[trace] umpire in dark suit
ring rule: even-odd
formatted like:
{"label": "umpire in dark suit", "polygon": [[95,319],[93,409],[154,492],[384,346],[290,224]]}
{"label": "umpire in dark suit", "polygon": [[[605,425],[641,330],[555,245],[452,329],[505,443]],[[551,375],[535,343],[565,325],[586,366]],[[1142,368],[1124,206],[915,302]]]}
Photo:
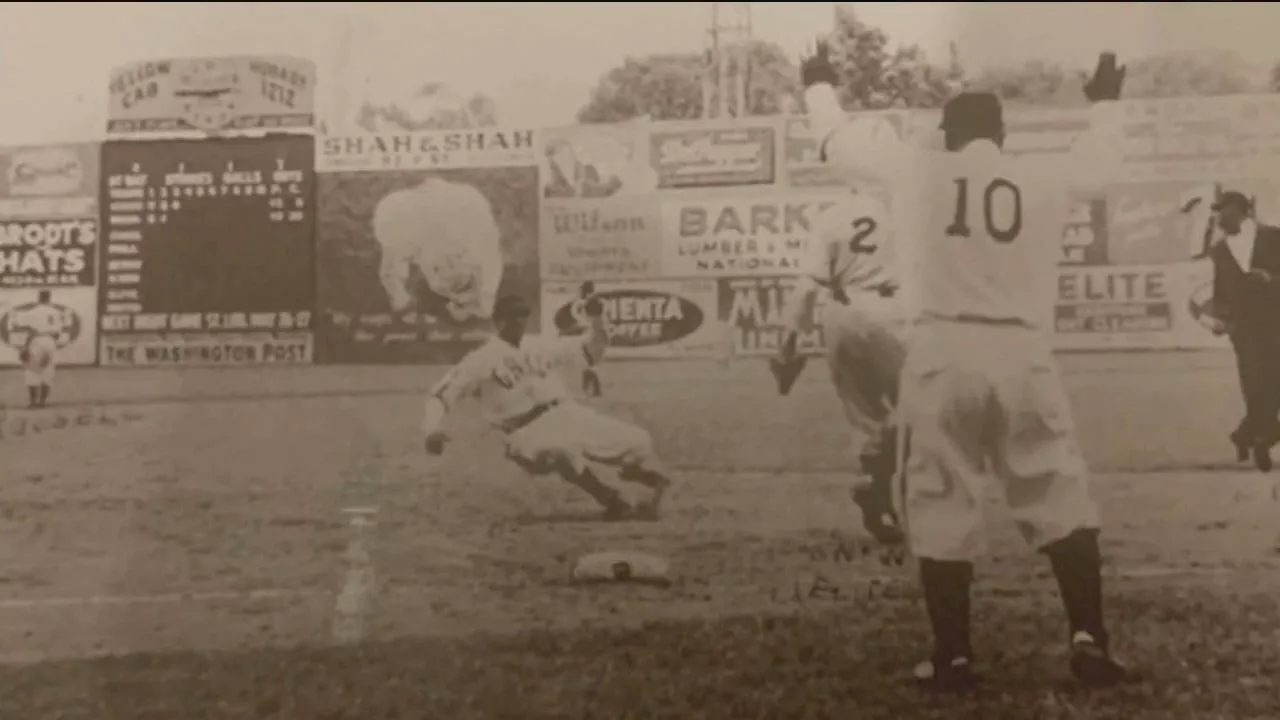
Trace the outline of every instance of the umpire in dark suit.
{"label": "umpire in dark suit", "polygon": [[1246,460],[1251,452],[1256,466],[1266,473],[1272,466],[1270,450],[1280,439],[1280,320],[1280,228],[1259,224],[1253,217],[1252,201],[1242,193],[1230,191],[1221,194],[1213,206],[1218,226],[1225,236],[1208,251],[1213,264],[1213,296],[1214,314],[1221,322],[1217,331],[1227,333],[1234,349],[1246,411],[1244,418],[1230,436],[1240,460]]}

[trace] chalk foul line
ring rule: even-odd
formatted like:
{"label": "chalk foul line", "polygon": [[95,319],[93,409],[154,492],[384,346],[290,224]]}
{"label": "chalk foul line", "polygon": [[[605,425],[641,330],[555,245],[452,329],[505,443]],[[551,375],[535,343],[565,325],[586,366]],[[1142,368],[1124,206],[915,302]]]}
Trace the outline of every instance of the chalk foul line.
{"label": "chalk foul line", "polygon": [[[179,592],[152,594],[75,596],[33,598],[0,598],[0,611],[9,610],[99,607],[104,606],[131,606],[226,602],[255,602],[312,598],[333,599],[343,593],[324,589],[263,588],[254,590],[234,591]],[[1130,568],[1104,571],[1104,578],[1113,580],[1170,578],[1175,577],[1225,577],[1233,575],[1276,571],[1269,568],[1232,569],[1221,568],[1130,567]],[[891,583],[911,580],[902,576],[885,574],[841,579],[849,583]],[[388,591],[394,594],[422,594],[426,588],[402,588]],[[365,583],[355,583],[362,595],[372,589]],[[363,568],[356,567],[358,577]]]}
{"label": "chalk foul line", "polygon": [[94,606],[126,606],[224,602],[254,602],[331,595],[325,591],[297,589],[269,588],[256,590],[238,591],[176,592],[155,594],[72,596],[36,598],[0,598],[0,610],[89,607]]}

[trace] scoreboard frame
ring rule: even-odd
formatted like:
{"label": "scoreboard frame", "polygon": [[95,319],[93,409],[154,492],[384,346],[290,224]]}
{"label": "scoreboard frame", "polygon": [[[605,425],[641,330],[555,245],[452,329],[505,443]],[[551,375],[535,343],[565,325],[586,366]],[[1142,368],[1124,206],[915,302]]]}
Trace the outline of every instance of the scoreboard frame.
{"label": "scoreboard frame", "polygon": [[102,365],[300,364],[312,362],[317,253],[314,241],[318,210],[314,135],[295,133],[272,133],[263,135],[114,140],[102,144],[99,207],[99,335]]}
{"label": "scoreboard frame", "polygon": [[[100,299],[104,333],[231,332],[309,329],[315,298],[316,179],[312,136],[277,134],[262,137],[234,137],[116,141],[103,144],[101,195]],[[244,205],[262,203],[266,218],[258,219]],[[246,168],[245,158],[269,158],[276,153],[276,163],[263,159]],[[147,264],[158,259],[175,262],[167,269]],[[263,297],[284,295],[290,298],[263,302]],[[266,255],[271,264],[253,263]],[[239,272],[227,269],[239,264]]]}

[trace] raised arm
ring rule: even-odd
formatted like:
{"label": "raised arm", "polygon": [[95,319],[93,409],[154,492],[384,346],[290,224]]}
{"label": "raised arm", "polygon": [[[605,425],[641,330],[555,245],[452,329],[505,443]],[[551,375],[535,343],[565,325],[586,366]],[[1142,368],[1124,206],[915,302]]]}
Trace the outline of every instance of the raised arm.
{"label": "raised arm", "polygon": [[1117,67],[1115,53],[1105,52],[1100,55],[1097,67],[1084,88],[1085,95],[1091,104],[1089,128],[1077,138],[1070,149],[1069,164],[1065,177],[1072,189],[1090,195],[1099,194],[1115,176],[1115,172],[1124,157],[1121,142],[1123,109],[1119,102],[1127,67]]}
{"label": "raised arm", "polygon": [[840,105],[836,89],[837,75],[831,61],[827,44],[820,40],[813,55],[801,61],[801,75],[811,128],[819,140],[820,156],[826,163],[836,168],[852,182],[867,182],[891,186],[918,163],[922,151],[904,142],[894,128],[882,118],[871,116],[850,120]]}

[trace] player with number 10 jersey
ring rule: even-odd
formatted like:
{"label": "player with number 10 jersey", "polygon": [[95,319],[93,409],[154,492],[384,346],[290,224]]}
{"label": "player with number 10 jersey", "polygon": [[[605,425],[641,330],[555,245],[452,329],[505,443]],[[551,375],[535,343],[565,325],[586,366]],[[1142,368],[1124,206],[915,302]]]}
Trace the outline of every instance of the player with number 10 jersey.
{"label": "player with number 10 jersey", "polygon": [[[1062,164],[1006,154],[995,141],[979,136],[951,152],[926,151],[907,144],[888,125],[853,121],[829,135],[823,149],[829,162],[851,173],[855,182],[877,181],[890,189],[909,311],[915,320],[901,384],[900,410],[911,431],[913,450],[904,468],[911,482],[904,497],[906,521],[914,552],[925,557],[968,559],[981,552],[980,518],[973,503],[989,480],[1000,480],[1010,491],[1032,478],[1057,477],[1059,485],[1079,486],[1080,491],[1046,491],[1043,503],[1029,501],[1015,511],[1026,539],[1036,546],[1059,538],[1075,527],[1097,527],[1097,510],[1084,488],[1086,476],[1048,335],[1055,265],[1073,189],[1087,190],[1106,177],[1108,134],[1115,103],[1100,103],[1091,135],[1080,139]],[[994,95],[966,94],[953,99],[944,110],[943,126],[958,121],[1003,132],[1002,110]],[[997,428],[994,432],[968,433],[965,428]]]}
{"label": "player with number 10 jersey", "polygon": [[916,677],[930,686],[961,687],[972,683],[969,598],[974,562],[983,550],[983,507],[990,490],[1000,490],[1025,542],[1049,556],[1066,606],[1071,632],[1073,674],[1090,684],[1109,684],[1127,677],[1123,667],[1111,660],[1102,614],[1098,532],[1100,521],[1050,340],[1055,265],[1073,193],[1098,192],[1113,174],[1108,170],[1119,156],[1116,100],[1123,77],[1112,54],[1104,54],[1085,93],[1094,104],[1090,126],[1061,159],[1019,156],[1004,151],[1005,127],[1001,102],[994,93],[962,92],[945,103],[940,127],[945,153],[911,146],[885,121],[874,119],[846,121],[831,81],[837,78],[824,44],[801,65],[812,126],[823,131],[822,156],[855,185],[870,182],[887,188],[895,209],[894,225],[914,322],[901,380],[898,421],[911,446],[899,459],[899,512],[913,553],[919,558],[922,585],[935,636],[934,656],[916,668]]}

